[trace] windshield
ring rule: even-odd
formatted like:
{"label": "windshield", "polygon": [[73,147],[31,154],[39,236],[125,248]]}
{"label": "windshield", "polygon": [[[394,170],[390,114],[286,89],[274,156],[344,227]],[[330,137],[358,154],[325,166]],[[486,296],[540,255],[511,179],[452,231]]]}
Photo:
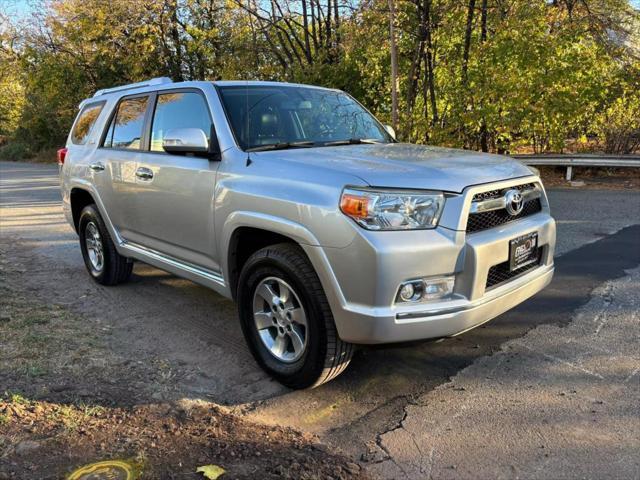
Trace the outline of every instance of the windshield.
{"label": "windshield", "polygon": [[261,85],[221,86],[219,91],[237,141],[243,150],[259,150],[272,148],[288,148],[374,142],[387,143],[393,141],[382,125],[358,103],[345,93],[335,91],[309,87],[277,85],[273,86]]}

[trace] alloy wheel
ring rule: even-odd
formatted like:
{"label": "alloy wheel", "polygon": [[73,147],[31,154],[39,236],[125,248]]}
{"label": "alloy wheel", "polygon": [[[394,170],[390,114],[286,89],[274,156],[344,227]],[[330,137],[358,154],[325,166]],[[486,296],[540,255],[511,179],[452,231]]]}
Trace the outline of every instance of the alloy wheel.
{"label": "alloy wheel", "polygon": [[97,272],[101,272],[104,267],[104,253],[102,239],[97,225],[92,220],[85,226],[85,241],[87,252],[92,268]]}
{"label": "alloy wheel", "polygon": [[253,318],[261,341],[273,356],[282,362],[291,363],[301,358],[307,348],[307,319],[306,314],[297,294],[290,285],[281,279],[274,277],[267,277],[260,282],[255,291],[253,301]]}

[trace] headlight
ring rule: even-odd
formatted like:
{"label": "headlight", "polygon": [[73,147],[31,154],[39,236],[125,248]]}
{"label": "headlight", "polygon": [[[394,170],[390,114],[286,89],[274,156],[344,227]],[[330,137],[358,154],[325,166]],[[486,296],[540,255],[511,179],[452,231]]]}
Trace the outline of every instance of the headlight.
{"label": "headlight", "polygon": [[340,205],[342,212],[354,219],[361,226],[370,230],[395,230],[426,229],[435,228],[440,217],[444,204],[444,196],[442,192],[405,191],[385,190],[352,189],[345,189],[342,194]]}

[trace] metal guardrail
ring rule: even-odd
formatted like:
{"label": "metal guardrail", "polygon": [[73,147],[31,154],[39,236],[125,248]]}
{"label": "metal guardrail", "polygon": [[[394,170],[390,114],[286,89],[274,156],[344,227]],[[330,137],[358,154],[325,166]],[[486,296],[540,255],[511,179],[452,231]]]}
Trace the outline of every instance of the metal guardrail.
{"label": "metal guardrail", "polygon": [[537,166],[545,165],[556,166],[567,166],[566,178],[569,182],[572,179],[573,167],[633,167],[640,168],[640,155],[609,155],[587,154],[573,154],[537,155],[526,154],[522,155],[512,155],[512,157],[517,159],[528,165]]}

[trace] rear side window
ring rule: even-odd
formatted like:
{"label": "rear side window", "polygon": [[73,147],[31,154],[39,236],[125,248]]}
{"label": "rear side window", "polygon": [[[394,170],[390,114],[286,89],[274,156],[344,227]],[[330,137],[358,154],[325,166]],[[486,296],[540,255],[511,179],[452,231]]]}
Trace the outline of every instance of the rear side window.
{"label": "rear side window", "polygon": [[123,99],[120,103],[109,127],[103,146],[108,148],[135,149],[140,149],[145,117],[148,101],[148,96]]}
{"label": "rear side window", "polygon": [[206,102],[203,96],[196,92],[173,92],[158,95],[157,102],[153,119],[151,137],[151,151],[163,151],[162,145],[165,132],[170,129],[183,128],[198,128],[204,131],[208,139],[209,139],[212,122]]}
{"label": "rear side window", "polygon": [[78,145],[84,145],[88,138],[101,112],[105,102],[100,102],[86,105],[79,114],[71,134],[71,142]]}

